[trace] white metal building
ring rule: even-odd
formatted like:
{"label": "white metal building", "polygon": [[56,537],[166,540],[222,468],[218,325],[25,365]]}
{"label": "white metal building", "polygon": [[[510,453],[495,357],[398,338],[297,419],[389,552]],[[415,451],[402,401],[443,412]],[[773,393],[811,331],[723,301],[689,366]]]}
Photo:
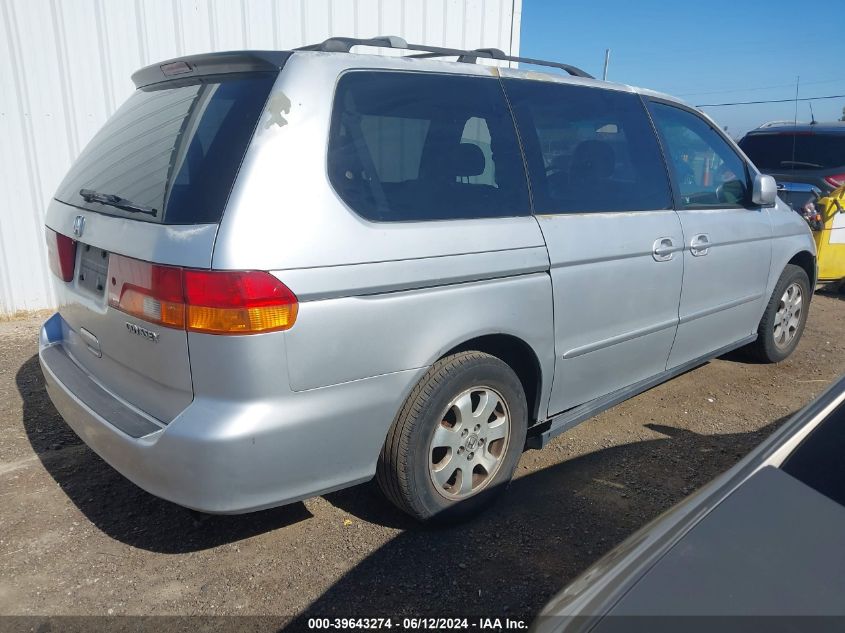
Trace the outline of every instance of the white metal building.
{"label": "white metal building", "polygon": [[104,121],[134,91],[130,76],[134,70],[156,61],[195,53],[236,49],[286,49],[320,41],[334,34],[368,38],[379,34],[400,35],[409,41],[458,48],[498,47],[511,55],[519,55],[520,0],[0,0],[0,224],[0,316],[51,307],[55,302],[47,266],[43,230],[43,211],[68,167]]}

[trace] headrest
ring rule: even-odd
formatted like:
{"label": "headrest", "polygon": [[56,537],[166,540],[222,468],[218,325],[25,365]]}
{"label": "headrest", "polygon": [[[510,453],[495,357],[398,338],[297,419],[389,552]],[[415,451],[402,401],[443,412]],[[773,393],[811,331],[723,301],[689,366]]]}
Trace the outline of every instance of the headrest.
{"label": "headrest", "polygon": [[586,175],[603,178],[611,176],[615,168],[615,158],[613,149],[608,143],[594,140],[587,140],[577,145],[573,153],[571,171],[582,176]]}
{"label": "headrest", "polygon": [[451,175],[459,177],[468,177],[480,175],[484,172],[486,164],[486,160],[483,152],[479,146],[471,143],[461,143],[454,148],[450,159]]}

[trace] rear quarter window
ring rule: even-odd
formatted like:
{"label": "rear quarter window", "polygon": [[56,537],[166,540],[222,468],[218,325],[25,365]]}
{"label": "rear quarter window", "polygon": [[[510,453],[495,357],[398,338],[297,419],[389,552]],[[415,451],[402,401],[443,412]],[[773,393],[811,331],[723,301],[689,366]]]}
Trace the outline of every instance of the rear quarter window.
{"label": "rear quarter window", "polygon": [[[224,80],[168,82],[137,90],[115,113],[94,137],[74,164],[55,194],[58,200],[100,213],[166,224],[194,224],[219,222],[242,160],[277,74],[273,72],[228,77]],[[122,198],[124,207],[128,203],[149,210],[156,214],[135,212],[101,201],[86,200],[81,191]]]}
{"label": "rear quarter window", "polygon": [[530,210],[525,172],[513,123],[498,80],[494,78],[384,71],[351,71],[340,77],[335,95],[327,161],[329,178],[337,194],[355,212],[369,220],[391,222],[483,218],[528,215]]}

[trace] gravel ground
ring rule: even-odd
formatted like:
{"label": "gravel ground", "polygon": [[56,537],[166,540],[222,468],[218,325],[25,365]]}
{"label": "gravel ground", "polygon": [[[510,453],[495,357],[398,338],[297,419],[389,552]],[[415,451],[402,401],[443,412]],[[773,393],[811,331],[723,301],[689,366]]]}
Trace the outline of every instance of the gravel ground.
{"label": "gravel ground", "polygon": [[803,341],[792,358],[776,366],[752,364],[736,354],[712,362],[641,395],[585,423],[551,443],[545,450],[526,452],[519,465],[517,478],[501,502],[480,518],[459,527],[436,530],[416,526],[385,502],[374,483],[252,515],[221,517],[199,515],[153,497],[129,483],[89,450],[57,415],[46,395],[36,356],[37,318],[0,322],[0,615],[214,614],[295,617],[300,626],[307,617],[474,614],[532,618],[550,596],[615,544],[738,460],[845,369],[845,295],[818,294],[814,301]]}

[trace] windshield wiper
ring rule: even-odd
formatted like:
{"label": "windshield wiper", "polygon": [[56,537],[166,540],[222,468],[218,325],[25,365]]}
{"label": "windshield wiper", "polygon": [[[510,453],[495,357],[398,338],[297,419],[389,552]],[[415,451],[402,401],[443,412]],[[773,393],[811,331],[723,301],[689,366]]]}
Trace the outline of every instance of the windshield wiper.
{"label": "windshield wiper", "polygon": [[157,216],[157,211],[156,209],[136,204],[129,200],[114,194],[103,193],[88,189],[81,189],[78,194],[87,202],[95,202],[117,208],[128,212],[148,214],[148,215]]}
{"label": "windshield wiper", "polygon": [[785,161],[781,161],[779,164],[784,165],[805,166],[815,168],[822,168],[823,166],[815,163],[799,161],[787,160]]}

